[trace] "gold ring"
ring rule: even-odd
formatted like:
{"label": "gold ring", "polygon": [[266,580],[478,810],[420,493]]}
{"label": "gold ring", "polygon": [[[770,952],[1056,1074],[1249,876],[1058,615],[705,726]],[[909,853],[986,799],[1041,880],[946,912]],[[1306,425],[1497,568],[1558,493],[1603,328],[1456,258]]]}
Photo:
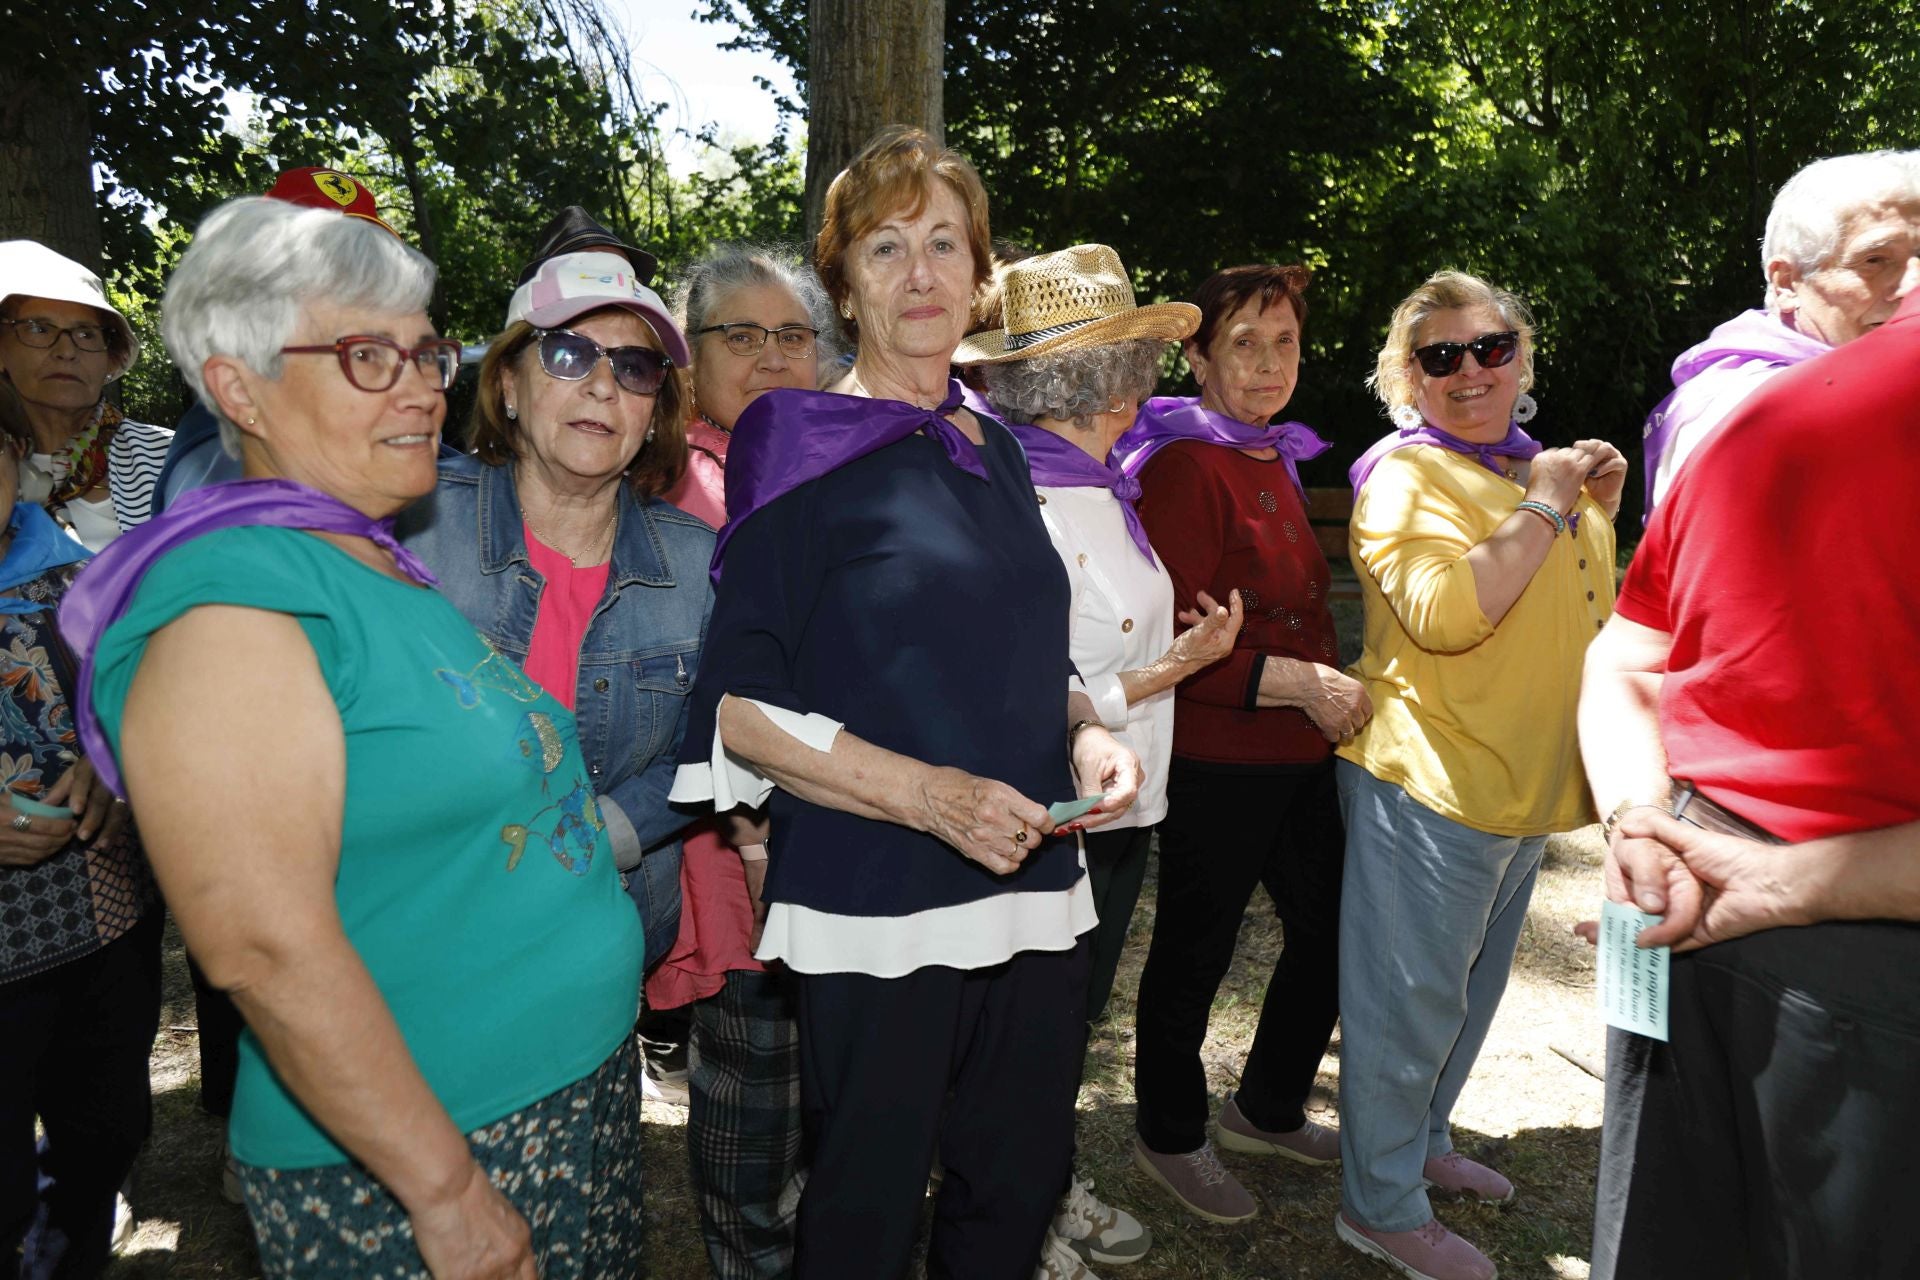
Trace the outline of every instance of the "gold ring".
{"label": "gold ring", "polygon": [[1023,823],[1021,830],[1011,838],[1015,844],[1023,846],[1027,843],[1028,837],[1028,831]]}

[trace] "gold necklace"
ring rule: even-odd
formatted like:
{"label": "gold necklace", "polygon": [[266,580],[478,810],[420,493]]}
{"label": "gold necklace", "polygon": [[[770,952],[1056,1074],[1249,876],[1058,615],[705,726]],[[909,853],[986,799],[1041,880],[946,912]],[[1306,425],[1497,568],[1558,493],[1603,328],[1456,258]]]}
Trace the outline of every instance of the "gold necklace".
{"label": "gold necklace", "polygon": [[[569,553],[547,537],[533,521],[529,513],[522,512],[525,523],[536,539],[567,559],[572,567],[578,568],[580,559],[588,553],[583,550],[579,556]],[[598,547],[600,539],[612,531],[617,520],[618,505],[616,497],[605,527],[596,535],[593,542],[588,544],[587,551]]]}

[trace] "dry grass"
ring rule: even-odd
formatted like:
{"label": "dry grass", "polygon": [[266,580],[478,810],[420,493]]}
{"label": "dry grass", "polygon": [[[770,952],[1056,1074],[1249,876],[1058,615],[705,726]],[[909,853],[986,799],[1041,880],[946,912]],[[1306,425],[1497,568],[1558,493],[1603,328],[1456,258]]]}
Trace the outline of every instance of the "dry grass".
{"label": "dry grass", "polygon": [[[1602,1086],[1554,1049],[1599,1065],[1604,1037],[1593,1006],[1591,954],[1567,932],[1574,921],[1592,915],[1600,896],[1598,832],[1590,830],[1550,842],[1510,989],[1456,1115],[1456,1144],[1501,1166],[1521,1188],[1519,1201],[1506,1208],[1443,1204],[1441,1218],[1495,1257],[1504,1277],[1586,1277]],[[1106,1199],[1132,1210],[1156,1234],[1155,1250],[1139,1264],[1109,1273],[1130,1280],[1274,1280],[1289,1278],[1385,1280],[1391,1273],[1340,1244],[1330,1231],[1340,1192],[1337,1169],[1311,1169],[1228,1154],[1224,1157],[1263,1205],[1260,1217],[1238,1228],[1208,1225],[1177,1210],[1129,1161],[1132,1118],[1132,1002],[1153,921],[1152,879],[1135,919],[1112,1003],[1121,1016],[1096,1029],[1080,1104],[1080,1161]],[[218,1196],[218,1126],[196,1108],[194,1041],[190,1028],[193,1004],[176,938],[170,936],[167,1006],[153,1060],[157,1132],[138,1174],[136,1239],[110,1274],[113,1280],[152,1276],[235,1277],[259,1274],[243,1213]],[[663,1109],[647,1117],[649,1252],[655,1280],[693,1280],[708,1275],[687,1184],[682,1111]],[[1281,939],[1279,927],[1263,894],[1248,911],[1236,963],[1217,1001],[1205,1053],[1211,1087],[1222,1093],[1233,1085]],[[1337,1116],[1337,1040],[1320,1076],[1330,1120]]]}

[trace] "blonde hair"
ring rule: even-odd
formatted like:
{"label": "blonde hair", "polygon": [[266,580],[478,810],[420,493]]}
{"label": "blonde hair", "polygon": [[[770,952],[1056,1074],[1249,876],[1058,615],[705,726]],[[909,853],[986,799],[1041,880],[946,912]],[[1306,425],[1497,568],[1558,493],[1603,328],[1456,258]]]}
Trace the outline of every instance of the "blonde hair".
{"label": "blonde hair", "polygon": [[1527,391],[1533,383],[1534,329],[1531,314],[1519,297],[1468,273],[1448,270],[1435,273],[1397,306],[1368,384],[1389,412],[1413,403],[1412,353],[1418,343],[1419,330],[1430,317],[1442,311],[1485,309],[1500,315],[1502,323],[1519,334],[1518,370],[1520,391]]}

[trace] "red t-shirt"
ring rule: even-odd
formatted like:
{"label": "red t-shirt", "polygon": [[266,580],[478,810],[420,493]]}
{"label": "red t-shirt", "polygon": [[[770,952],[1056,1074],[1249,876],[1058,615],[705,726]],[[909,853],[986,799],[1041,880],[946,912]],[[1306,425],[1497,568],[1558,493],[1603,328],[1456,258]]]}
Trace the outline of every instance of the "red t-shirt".
{"label": "red t-shirt", "polygon": [[531,637],[525,668],[527,676],[571,710],[575,708],[579,653],[595,608],[604,594],[611,562],[576,569],[565,555],[542,544],[528,528],[525,534],[529,563],[545,580]]}
{"label": "red t-shirt", "polygon": [[1301,710],[1289,707],[1254,709],[1261,655],[1272,654],[1338,667],[1337,633],[1327,600],[1331,574],[1293,481],[1281,460],[1260,461],[1229,447],[1181,440],[1161,449],[1142,470],[1139,510],[1152,544],[1172,578],[1177,608],[1193,608],[1201,589],[1224,606],[1232,589],[1241,590],[1246,615],[1233,652],[1177,686],[1173,754],[1186,759],[1240,765],[1311,763],[1325,759],[1332,748]]}
{"label": "red t-shirt", "polygon": [[1693,458],[1650,524],[1623,585],[1618,614],[1673,638],[1660,698],[1660,723],[1671,776],[1693,782],[1709,799],[1791,841],[1920,820],[1920,594],[1914,591],[1920,543],[1920,296],[1917,292],[1883,328],[1772,379]]}

